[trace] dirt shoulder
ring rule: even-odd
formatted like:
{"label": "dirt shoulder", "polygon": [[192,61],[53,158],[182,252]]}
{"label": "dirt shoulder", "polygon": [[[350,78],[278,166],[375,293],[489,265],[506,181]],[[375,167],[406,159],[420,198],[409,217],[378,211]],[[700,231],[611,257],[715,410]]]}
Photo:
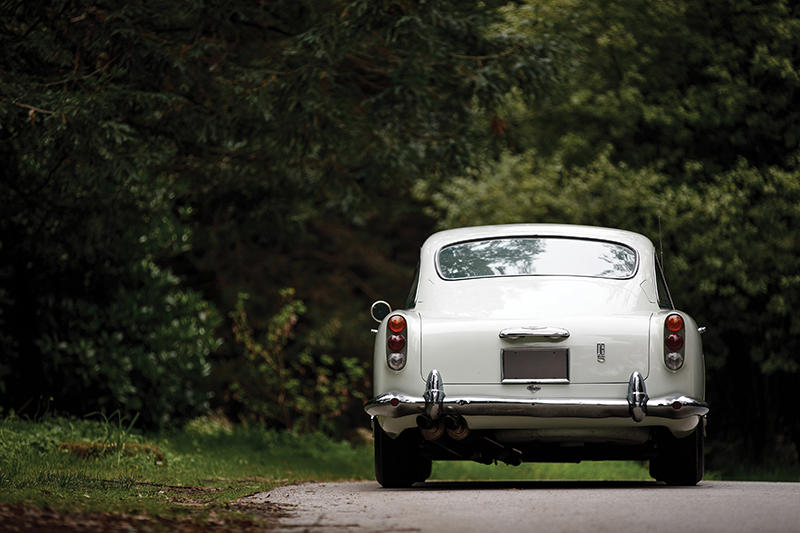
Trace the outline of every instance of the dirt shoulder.
{"label": "dirt shoulder", "polygon": [[192,512],[183,517],[165,517],[142,514],[131,514],[112,512],[85,511],[67,512],[26,504],[0,504],[0,529],[6,532],[37,532],[46,531],[69,532],[124,531],[147,532],[193,532],[199,530],[214,532],[256,532],[273,530],[279,518],[286,516],[287,507],[275,504],[261,504],[257,505],[237,502],[224,509],[205,509]]}

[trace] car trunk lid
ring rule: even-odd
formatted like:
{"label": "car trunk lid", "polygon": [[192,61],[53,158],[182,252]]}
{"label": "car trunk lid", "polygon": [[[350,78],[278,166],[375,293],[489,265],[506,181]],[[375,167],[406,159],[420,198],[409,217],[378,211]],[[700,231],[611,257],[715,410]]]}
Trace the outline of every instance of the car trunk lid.
{"label": "car trunk lid", "polygon": [[591,316],[568,316],[533,319],[480,319],[472,317],[437,316],[423,316],[421,322],[421,372],[423,379],[433,367],[440,371],[446,383],[463,384],[488,384],[519,382],[625,383],[633,371],[648,375],[649,312],[631,315]]}

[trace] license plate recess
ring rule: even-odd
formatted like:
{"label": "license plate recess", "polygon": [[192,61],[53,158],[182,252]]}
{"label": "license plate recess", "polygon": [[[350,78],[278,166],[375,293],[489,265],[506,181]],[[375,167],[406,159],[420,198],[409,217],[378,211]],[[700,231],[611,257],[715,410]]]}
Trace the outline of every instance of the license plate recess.
{"label": "license plate recess", "polygon": [[502,383],[569,383],[569,356],[568,349],[502,349]]}

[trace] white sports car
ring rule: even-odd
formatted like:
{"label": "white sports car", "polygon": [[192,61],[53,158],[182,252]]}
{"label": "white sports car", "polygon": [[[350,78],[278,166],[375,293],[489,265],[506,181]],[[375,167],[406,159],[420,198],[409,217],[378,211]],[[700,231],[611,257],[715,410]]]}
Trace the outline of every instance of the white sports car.
{"label": "white sports car", "polygon": [[674,308],[653,244],[643,235],[615,229],[567,225],[520,224],[463,228],[435,233],[424,242],[416,275],[405,307],[395,312],[382,300],[372,305],[372,315],[380,323],[374,348],[374,398],[364,406],[373,421],[376,478],[383,487],[403,487],[429,478],[433,460],[471,460],[488,464],[499,460],[516,466],[524,461],[568,461],[620,459],[650,460],[650,475],[669,484],[694,485],[702,478],[705,417],[707,413],[701,329],[689,315]]}

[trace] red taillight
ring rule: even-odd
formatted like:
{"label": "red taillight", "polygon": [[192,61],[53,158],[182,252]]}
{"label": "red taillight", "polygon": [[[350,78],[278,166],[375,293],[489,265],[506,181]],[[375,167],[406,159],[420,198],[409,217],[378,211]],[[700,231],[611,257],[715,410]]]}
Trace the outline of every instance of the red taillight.
{"label": "red taillight", "polygon": [[400,315],[394,315],[388,319],[388,327],[391,331],[395,333],[399,333],[403,331],[406,327],[406,322],[404,318]]}
{"label": "red taillight", "polygon": [[394,352],[398,352],[404,348],[406,342],[405,338],[401,335],[396,334],[389,336],[387,343],[389,348]]}
{"label": "red taillight", "polygon": [[666,345],[670,350],[675,351],[679,350],[683,347],[684,341],[680,335],[676,333],[672,333],[666,337],[665,342]]}
{"label": "red taillight", "polygon": [[681,315],[676,313],[671,313],[666,318],[664,324],[664,343],[665,347],[664,362],[667,368],[675,373],[683,367],[685,355],[684,348],[685,343],[684,336],[685,321]]}
{"label": "red taillight", "polygon": [[684,322],[681,316],[677,314],[670,314],[666,319],[665,324],[667,329],[672,332],[677,332],[684,328]]}

